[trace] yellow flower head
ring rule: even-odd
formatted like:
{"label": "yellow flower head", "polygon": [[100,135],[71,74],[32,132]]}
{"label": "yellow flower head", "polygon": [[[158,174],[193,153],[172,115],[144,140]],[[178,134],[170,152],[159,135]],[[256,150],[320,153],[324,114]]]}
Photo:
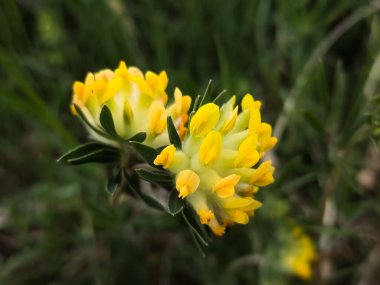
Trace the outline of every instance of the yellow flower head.
{"label": "yellow flower head", "polygon": [[316,258],[316,251],[313,243],[310,237],[303,232],[301,228],[295,227],[293,229],[290,237],[291,241],[290,240],[291,246],[282,252],[282,256],[281,258],[283,266],[286,270],[300,277],[300,278],[308,280],[312,277],[312,263]]}
{"label": "yellow flower head", "polygon": [[143,132],[147,134],[144,143],[154,147],[159,147],[169,143],[166,127],[167,121],[167,116],[172,116],[176,126],[180,133],[186,133],[185,125],[188,119],[187,114],[191,104],[191,97],[182,95],[181,91],[177,88],[175,92],[175,102],[170,106],[166,107],[168,97],[165,90],[168,83],[168,78],[165,71],[160,72],[159,74],[149,71],[144,75],[137,67],[127,67],[124,62],[120,62],[119,67],[114,70],[107,69],[94,73],[89,73],[84,82],[75,81],[73,85],[72,111],[77,114],[74,104],[78,107],[85,119],[92,127],[89,131],[94,138],[109,144],[118,145],[110,136],[103,136],[93,129],[98,130],[102,133],[107,133],[101,123],[100,117],[103,106],[107,106],[111,113],[116,135],[122,139],[128,139],[138,133]]}
{"label": "yellow flower head", "polygon": [[[243,99],[240,113],[234,97],[220,107],[213,103],[209,103],[202,106],[195,112],[189,123],[189,131],[183,134],[182,149],[171,146],[164,149],[153,162],[157,165],[161,165],[166,169],[175,174],[178,196],[190,203],[198,215],[201,223],[208,225],[216,235],[224,234],[226,226],[236,224],[247,224],[254,211],[262,205],[253,196],[260,187],[268,185],[274,181],[273,176],[274,169],[270,161],[259,163],[264,154],[274,146],[277,140],[271,136],[271,126],[261,122],[260,107],[261,103],[248,94]],[[176,99],[172,112],[180,112],[184,109],[188,110],[189,104],[183,102],[183,97],[181,101]]]}

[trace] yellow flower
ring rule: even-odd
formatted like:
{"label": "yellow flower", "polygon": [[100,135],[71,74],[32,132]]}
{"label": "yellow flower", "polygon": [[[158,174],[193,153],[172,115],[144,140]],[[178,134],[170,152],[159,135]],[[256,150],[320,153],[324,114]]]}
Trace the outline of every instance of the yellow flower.
{"label": "yellow flower", "polygon": [[214,129],[215,125],[218,123],[220,115],[219,108],[216,104],[210,103],[208,103],[199,108],[197,112],[194,115],[191,121],[190,122],[190,132],[195,138],[201,137],[205,135]]}
{"label": "yellow flower", "polygon": [[194,171],[190,170],[184,170],[180,172],[179,172],[176,179],[176,187],[179,192],[179,197],[184,198],[190,194],[196,191],[198,187],[200,182],[200,178],[199,177]]}
{"label": "yellow flower", "polygon": [[170,145],[166,147],[161,151],[161,152],[156,158],[154,161],[154,164],[157,165],[161,165],[166,169],[173,163],[174,155],[176,148],[173,146],[175,145]]}
{"label": "yellow flower", "polygon": [[[252,196],[258,191],[259,187],[267,185],[274,181],[273,176],[274,169],[270,161],[259,163],[261,157],[274,146],[277,140],[271,136],[271,130],[270,125],[261,122],[260,108],[261,102],[255,101],[251,95],[246,95],[242,101],[241,112],[238,112],[239,107],[235,105],[235,96],[219,108],[215,103],[209,103],[201,106],[192,117],[189,124],[189,131],[183,135],[182,149],[176,149],[172,146],[167,147],[159,154],[154,162],[157,165],[161,165],[176,175],[176,187],[179,197],[183,198],[192,206],[199,217],[201,223],[209,226],[216,236],[224,234],[226,227],[235,224],[246,224],[254,213],[262,204]],[[184,104],[176,100],[176,112],[182,110]],[[185,104],[186,110],[189,104]]]}
{"label": "yellow flower", "polygon": [[235,174],[232,174],[228,176],[224,178],[223,178],[214,185],[213,190],[217,193],[219,197],[224,198],[233,196],[235,192],[235,187],[239,180],[240,180],[240,176],[239,176]]}
{"label": "yellow flower", "polygon": [[[127,139],[141,132],[145,132],[147,136],[144,143],[153,147],[160,147],[169,143],[166,126],[167,122],[167,116],[172,116],[175,121],[175,125],[179,131],[183,135],[186,130],[185,125],[188,119],[187,113],[191,104],[191,97],[182,95],[181,91],[177,88],[174,95],[176,101],[171,105],[167,107],[168,96],[165,90],[168,83],[168,78],[165,71],[160,72],[159,74],[149,71],[144,75],[137,67],[127,67],[124,62],[120,62],[119,67],[114,70],[107,69],[94,73],[89,73],[84,82],[75,81],[73,85],[73,95],[72,104],[77,106],[90,125],[101,132],[107,133],[100,123],[100,116],[103,106],[107,106],[111,113],[116,133],[119,138],[123,139]],[[102,142],[118,146],[119,145],[117,140],[108,135],[99,135],[99,132],[89,128],[90,134],[96,139]],[[76,109],[72,106],[73,113],[77,115]]]}
{"label": "yellow flower", "polygon": [[210,165],[217,159],[221,151],[222,143],[222,137],[220,133],[216,131],[212,131],[207,134],[205,138],[200,145],[199,158],[202,164],[209,166]]}
{"label": "yellow flower", "polygon": [[312,263],[316,258],[316,251],[313,243],[310,237],[303,232],[301,228],[295,227],[292,231],[291,236],[289,237],[291,245],[290,247],[282,252],[282,261],[284,268],[288,271],[293,273],[303,279],[307,280],[312,277]]}

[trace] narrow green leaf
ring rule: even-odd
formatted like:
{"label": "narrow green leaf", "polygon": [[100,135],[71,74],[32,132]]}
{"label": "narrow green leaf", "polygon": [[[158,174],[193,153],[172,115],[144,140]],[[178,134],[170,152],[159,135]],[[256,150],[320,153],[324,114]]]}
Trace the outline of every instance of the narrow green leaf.
{"label": "narrow green leaf", "polygon": [[146,139],[147,135],[145,132],[142,132],[138,133],[128,139],[127,140],[127,141],[131,141],[142,142]]}
{"label": "narrow green leaf", "polygon": [[129,178],[130,177],[126,177],[125,183],[126,182],[130,190],[131,190],[143,201],[149,206],[158,210],[165,210],[164,206],[158,201],[153,197],[149,195],[144,194],[137,185],[137,187],[136,187],[133,185],[132,184]]}
{"label": "narrow green leaf", "polygon": [[153,163],[153,162],[159,153],[156,149],[152,148],[141,143],[132,141],[130,143],[134,149],[138,154],[142,160],[146,162],[152,166],[157,168],[161,168],[157,166]]}
{"label": "narrow green leaf", "polygon": [[69,151],[60,157],[57,161],[58,162],[63,163],[70,164],[68,161],[82,157],[90,154],[100,150],[110,150],[108,151],[117,153],[118,151],[117,149],[100,143],[92,142],[93,143],[89,143],[81,145]]}
{"label": "narrow green leaf", "polygon": [[202,234],[200,230],[197,225],[193,222],[190,221],[191,219],[188,214],[189,213],[185,213],[184,209],[183,211],[181,211],[183,217],[186,223],[189,227],[191,231],[195,234],[197,238],[204,246],[208,246],[209,245],[204,236],[202,236]]}
{"label": "narrow green leaf", "polygon": [[193,240],[202,257],[205,257],[206,255],[204,251],[204,246],[202,242],[201,242],[196,234],[196,232],[195,232],[191,229],[190,228],[190,232]]}
{"label": "narrow green leaf", "polygon": [[112,135],[113,136],[117,136],[113,119],[112,114],[108,107],[105,104],[102,108],[100,115],[100,123],[107,133]]}
{"label": "narrow green leaf", "polygon": [[167,126],[169,138],[170,142],[178,149],[180,149],[182,148],[182,144],[179,136],[172,120],[171,116],[168,116],[167,121]]}
{"label": "narrow green leaf", "polygon": [[78,165],[90,163],[112,163],[117,162],[120,158],[120,156],[118,152],[113,151],[109,149],[100,149],[93,152],[85,154],[86,155],[66,160],[67,164],[72,165]]}
{"label": "narrow green leaf", "polygon": [[174,187],[173,177],[169,174],[163,171],[141,169],[140,167],[140,169],[136,169],[136,173],[137,173],[139,177],[149,182],[157,184],[162,186],[166,189],[170,190]]}
{"label": "narrow green leaf", "polygon": [[173,216],[179,213],[183,210],[184,206],[184,201],[180,198],[178,196],[178,191],[175,189],[170,192],[168,200],[168,212]]}

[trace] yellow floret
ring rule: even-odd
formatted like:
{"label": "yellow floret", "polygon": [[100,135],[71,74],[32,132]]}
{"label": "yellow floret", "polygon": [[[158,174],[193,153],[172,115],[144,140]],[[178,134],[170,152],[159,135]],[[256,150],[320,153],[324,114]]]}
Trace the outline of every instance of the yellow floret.
{"label": "yellow floret", "polygon": [[190,131],[191,135],[197,138],[204,136],[211,131],[215,127],[219,120],[220,115],[219,108],[216,104],[212,103],[208,103],[199,108],[192,118],[190,122]]}
{"label": "yellow floret", "polygon": [[170,167],[173,161],[176,149],[174,145],[170,145],[166,147],[161,151],[161,152],[156,158],[154,161],[154,164],[157,165],[161,165],[166,169]]}
{"label": "yellow floret", "polygon": [[193,171],[191,170],[184,170],[180,172],[179,172],[176,179],[176,188],[179,192],[179,196],[180,198],[184,198],[189,195],[196,191],[200,183],[200,179],[198,175]]}

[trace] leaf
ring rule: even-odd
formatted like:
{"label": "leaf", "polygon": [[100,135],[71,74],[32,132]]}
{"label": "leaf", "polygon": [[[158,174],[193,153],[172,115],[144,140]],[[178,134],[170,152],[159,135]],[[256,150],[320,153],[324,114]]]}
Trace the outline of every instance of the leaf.
{"label": "leaf", "polygon": [[136,134],[128,139],[127,140],[127,141],[131,141],[142,142],[146,139],[147,135],[146,132],[140,132]]}
{"label": "leaf", "polygon": [[204,250],[204,246],[202,242],[200,241],[198,237],[193,230],[190,229],[190,232],[193,240],[202,257],[205,257],[206,255]]}
{"label": "leaf", "polygon": [[173,177],[169,174],[163,171],[160,171],[148,170],[140,168],[141,169],[136,169],[136,173],[137,173],[139,177],[149,182],[154,183],[160,185],[166,189],[172,190],[170,189],[172,189],[174,185],[173,181]]}
{"label": "leaf", "polygon": [[151,196],[143,193],[140,189],[139,187],[134,187],[131,182],[130,179],[130,177],[126,177],[125,181],[129,188],[131,190],[139,197],[149,206],[158,210],[165,210],[164,206],[161,203]]}
{"label": "leaf", "polygon": [[117,190],[121,183],[121,177],[122,179],[120,167],[119,169],[117,166],[113,171],[107,182],[106,186],[106,190],[109,194],[113,194]]}
{"label": "leaf", "polygon": [[[119,151],[115,148],[103,144],[97,143],[88,143],[79,146],[71,150],[62,156],[57,160],[57,162],[64,163],[71,165],[73,165],[81,159],[83,159],[87,157],[87,159],[92,156],[94,156],[94,153],[103,153],[118,157],[119,155]],[[77,163],[80,164],[82,163]]]}
{"label": "leaf", "polygon": [[68,165],[78,165],[90,163],[112,163],[117,162],[120,158],[119,153],[117,152],[112,151],[108,149],[100,149],[98,150],[79,157],[67,160]]}
{"label": "leaf", "polygon": [[182,144],[179,136],[172,120],[171,116],[168,116],[167,120],[167,124],[169,139],[172,144],[178,149],[180,149],[182,148]]}
{"label": "leaf", "polygon": [[179,213],[183,210],[184,206],[184,201],[180,198],[178,196],[178,191],[175,189],[170,192],[168,200],[168,212],[173,216]]}
{"label": "leaf", "polygon": [[152,166],[156,168],[162,168],[157,166],[153,163],[153,162],[159,153],[156,149],[152,148],[141,143],[132,141],[130,143],[134,149],[138,154],[142,160],[148,163]]}
{"label": "leaf", "polygon": [[109,109],[106,105],[104,105],[101,111],[100,116],[100,123],[107,133],[117,137],[118,136],[116,132],[114,123],[111,111]]}
{"label": "leaf", "polygon": [[203,231],[194,223],[195,222],[190,220],[192,220],[187,212],[183,210],[182,212],[181,212],[184,219],[187,224],[192,232],[194,233],[197,238],[204,246],[208,246],[210,244],[205,240],[209,238],[202,235],[204,234]]}

